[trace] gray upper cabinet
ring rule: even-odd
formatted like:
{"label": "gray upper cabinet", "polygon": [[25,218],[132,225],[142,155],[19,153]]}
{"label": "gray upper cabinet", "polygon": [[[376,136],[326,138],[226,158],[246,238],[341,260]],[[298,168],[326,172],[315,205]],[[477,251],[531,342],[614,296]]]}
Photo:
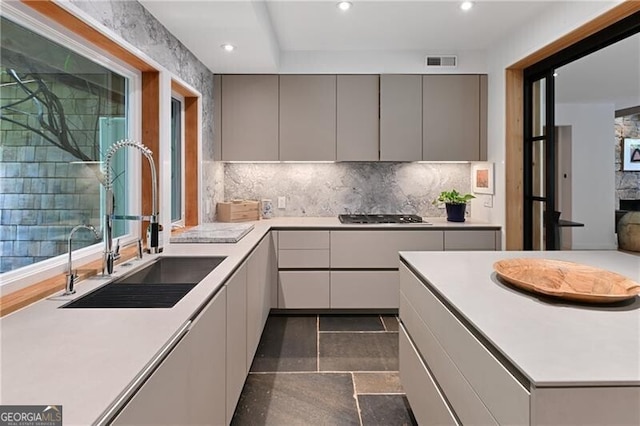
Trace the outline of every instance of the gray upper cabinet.
{"label": "gray upper cabinet", "polygon": [[336,161],[336,75],[280,75],[280,99],[279,112],[280,136],[279,157],[280,161]]}
{"label": "gray upper cabinet", "polygon": [[214,104],[213,109],[214,131],[214,159],[219,162],[222,158],[222,150],[221,127],[221,85],[222,75],[214,75],[213,80],[213,86]]}
{"label": "gray upper cabinet", "polygon": [[423,80],[423,116],[422,120],[423,132],[423,161],[477,161],[486,159],[486,76],[474,75],[424,75]]}
{"label": "gray upper cabinet", "polygon": [[227,161],[239,160],[252,161],[278,161],[278,75],[222,75],[222,160]]}
{"label": "gray upper cabinet", "polygon": [[337,75],[337,161],[377,161],[379,157],[379,75]]}
{"label": "gray upper cabinet", "polygon": [[379,75],[223,75],[214,77],[214,132],[215,158],[227,161],[484,161],[487,157],[487,75],[448,74],[415,75],[385,74]]}
{"label": "gray upper cabinet", "polygon": [[380,75],[380,161],[417,161],[422,160],[422,75]]}

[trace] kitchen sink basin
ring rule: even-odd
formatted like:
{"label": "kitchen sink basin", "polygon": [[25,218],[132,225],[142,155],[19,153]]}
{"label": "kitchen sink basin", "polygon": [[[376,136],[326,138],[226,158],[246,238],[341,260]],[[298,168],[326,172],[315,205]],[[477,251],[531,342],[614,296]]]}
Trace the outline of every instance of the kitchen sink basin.
{"label": "kitchen sink basin", "polygon": [[223,261],[226,257],[160,257],[159,259],[141,270],[117,280],[118,283],[133,284],[139,283],[148,284],[161,284],[188,283],[197,284]]}
{"label": "kitchen sink basin", "polygon": [[180,300],[225,259],[225,257],[162,257],[138,271],[109,283],[61,307],[62,308],[171,308]]}

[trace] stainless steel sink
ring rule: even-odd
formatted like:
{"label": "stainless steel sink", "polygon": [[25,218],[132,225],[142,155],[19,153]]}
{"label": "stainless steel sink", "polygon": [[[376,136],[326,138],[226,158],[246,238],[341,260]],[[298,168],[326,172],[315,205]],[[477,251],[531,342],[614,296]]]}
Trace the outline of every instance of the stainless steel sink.
{"label": "stainless steel sink", "polygon": [[115,282],[122,283],[166,284],[177,283],[190,283],[197,284],[223,261],[226,257],[160,257],[159,259],[143,269],[128,276],[119,279]]}
{"label": "stainless steel sink", "polygon": [[226,257],[162,257],[144,268],[107,284],[61,307],[62,308],[171,308],[223,261]]}

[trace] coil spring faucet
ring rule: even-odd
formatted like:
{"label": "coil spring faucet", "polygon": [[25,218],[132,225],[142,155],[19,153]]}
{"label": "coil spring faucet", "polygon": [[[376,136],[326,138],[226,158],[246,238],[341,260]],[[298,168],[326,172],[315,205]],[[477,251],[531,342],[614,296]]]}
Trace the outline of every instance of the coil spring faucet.
{"label": "coil spring faucet", "polygon": [[[157,180],[155,164],[152,155],[152,151],[142,143],[136,141],[124,139],[116,142],[109,148],[105,156],[104,168],[103,172],[105,177],[106,211],[104,218],[104,239],[105,243],[103,267],[103,274],[109,275],[113,272],[114,262],[117,258],[117,254],[113,248],[113,219],[130,220],[148,220],[150,223],[150,240],[148,243],[150,253],[159,253],[158,195],[157,194]],[[139,150],[145,157],[148,160],[151,171],[152,197],[152,211],[149,216],[139,215],[128,215],[118,216],[114,215],[114,199],[111,166],[111,162],[116,152],[124,147],[130,147]]]}

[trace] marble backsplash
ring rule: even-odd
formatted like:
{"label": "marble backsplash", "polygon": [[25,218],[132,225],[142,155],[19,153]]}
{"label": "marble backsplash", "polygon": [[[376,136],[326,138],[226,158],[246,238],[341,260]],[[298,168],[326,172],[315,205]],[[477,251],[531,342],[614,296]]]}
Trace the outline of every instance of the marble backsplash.
{"label": "marble backsplash", "polygon": [[[444,210],[431,204],[442,190],[456,189],[461,192],[471,192],[470,164],[434,163],[359,163],[341,162],[334,163],[224,163],[224,200],[239,199],[271,199],[274,206],[274,216],[334,216],[345,213],[394,213],[415,214],[432,217],[445,216]],[[277,199],[282,196],[286,196],[286,209],[277,209]]]}

